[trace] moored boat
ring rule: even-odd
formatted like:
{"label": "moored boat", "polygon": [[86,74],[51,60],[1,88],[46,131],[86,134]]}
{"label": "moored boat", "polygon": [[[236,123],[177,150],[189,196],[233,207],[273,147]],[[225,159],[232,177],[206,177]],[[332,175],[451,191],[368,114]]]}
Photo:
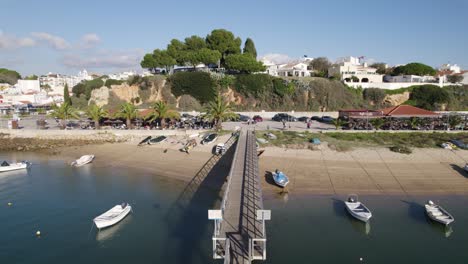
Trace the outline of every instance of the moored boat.
{"label": "moored boat", "polygon": [[276,171],[272,173],[272,175],[273,179],[276,184],[281,187],[286,187],[289,182],[289,178],[282,172],[278,170],[274,170]]}
{"label": "moored boat", "polygon": [[5,172],[17,170],[26,169],[29,167],[30,167],[30,163],[26,161],[24,161],[16,163],[8,163],[7,161],[3,161],[0,165],[0,172]]}
{"label": "moored boat", "polygon": [[93,220],[97,228],[100,229],[108,227],[116,224],[122,220],[130,213],[132,209],[130,205],[126,203],[122,203],[122,204],[114,206],[114,207],[102,214],[98,216]]}
{"label": "moored boat", "polygon": [[91,163],[95,157],[94,155],[86,155],[82,156],[78,159],[72,162],[71,165],[72,166],[77,167],[82,166],[86,164]]}
{"label": "moored boat", "polygon": [[430,200],[425,204],[426,215],[427,214],[430,219],[439,223],[446,225],[446,226],[450,224],[455,221],[454,217],[439,205],[436,204]]}
{"label": "moored boat", "polygon": [[220,143],[216,145],[215,150],[215,154],[218,155],[224,155],[226,152],[226,148],[224,143]]}
{"label": "moored boat", "polygon": [[202,139],[201,144],[206,145],[213,143],[218,137],[218,134],[215,133],[211,133],[209,134]]}
{"label": "moored boat", "polygon": [[345,201],[345,205],[348,212],[355,218],[359,220],[367,223],[370,219],[372,215],[371,211],[362,203],[358,201],[358,199],[357,195],[350,195],[347,201]]}

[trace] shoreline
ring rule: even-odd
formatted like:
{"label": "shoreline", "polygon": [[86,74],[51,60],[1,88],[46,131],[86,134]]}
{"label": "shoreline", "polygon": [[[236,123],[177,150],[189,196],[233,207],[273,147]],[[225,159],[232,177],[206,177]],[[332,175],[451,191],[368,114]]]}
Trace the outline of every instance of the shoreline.
{"label": "shoreline", "polygon": [[[324,144],[317,150],[274,147],[265,147],[265,152],[259,159],[259,168],[264,196],[267,197],[279,195],[283,190],[274,184],[268,172],[280,168],[291,180],[287,188],[288,196],[319,195],[347,195],[351,193],[366,195],[468,195],[468,174],[462,170],[468,157],[468,151],[464,150],[451,151],[443,149],[429,148],[414,148],[412,154],[399,154],[382,147],[360,147],[347,151],[335,151]],[[84,141],[77,145],[53,146],[38,153],[68,163],[84,154],[95,154],[96,158],[92,166],[134,169],[153,176],[159,176],[182,181],[188,183],[211,157],[211,152],[214,145],[199,145],[188,154],[179,151],[188,136],[184,135],[170,135],[167,141],[157,145],[137,147],[137,143],[141,140],[142,136],[107,138],[108,141],[91,143]],[[229,163],[219,173],[224,178],[229,170]],[[225,142],[231,135],[221,135],[217,142]]]}

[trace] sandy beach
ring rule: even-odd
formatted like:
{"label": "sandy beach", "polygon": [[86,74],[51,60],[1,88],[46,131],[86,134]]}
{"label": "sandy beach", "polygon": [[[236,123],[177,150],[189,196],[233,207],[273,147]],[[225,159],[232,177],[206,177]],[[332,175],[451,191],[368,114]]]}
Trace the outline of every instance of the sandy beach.
{"label": "sandy beach", "polygon": [[[288,149],[276,147],[267,147],[265,153],[259,158],[259,166],[264,195],[274,195],[284,190],[274,185],[269,172],[278,168],[287,174],[290,179],[290,183],[286,190],[291,195],[326,194],[338,194],[343,195],[351,193],[365,194],[406,195],[431,194],[437,195],[452,194],[468,194],[468,174],[462,170],[468,155],[468,151],[462,150],[453,151],[441,149],[414,149],[411,155],[395,153],[385,148],[357,148],[351,151],[339,152],[330,149],[324,144],[320,150],[296,149]],[[97,156],[93,166],[121,166],[143,170],[154,175],[176,179],[189,182],[210,158],[213,145],[204,146],[199,144],[189,155],[179,151],[183,144],[185,138],[180,136],[171,136],[169,140],[158,145],[137,147],[138,139],[120,143],[60,148],[57,157],[68,162],[82,155],[92,153]],[[229,164],[218,168],[217,172],[223,178],[229,173]],[[219,138],[217,142],[225,142],[231,135],[224,135]]]}

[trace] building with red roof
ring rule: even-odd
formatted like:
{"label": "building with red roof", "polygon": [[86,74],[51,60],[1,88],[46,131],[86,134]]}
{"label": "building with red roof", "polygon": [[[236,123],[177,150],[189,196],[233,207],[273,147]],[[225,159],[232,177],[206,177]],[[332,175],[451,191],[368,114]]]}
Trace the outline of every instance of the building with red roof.
{"label": "building with red roof", "polygon": [[387,108],[381,110],[384,116],[387,117],[404,118],[417,117],[421,117],[436,118],[441,116],[441,115],[434,112],[413,106],[409,105],[400,105],[396,106]]}

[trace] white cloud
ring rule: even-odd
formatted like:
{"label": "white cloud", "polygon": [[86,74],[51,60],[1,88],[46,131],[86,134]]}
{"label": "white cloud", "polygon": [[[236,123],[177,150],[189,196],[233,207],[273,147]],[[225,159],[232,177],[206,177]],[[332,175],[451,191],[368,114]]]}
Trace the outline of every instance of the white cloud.
{"label": "white cloud", "polygon": [[62,50],[69,49],[71,46],[66,40],[61,37],[44,32],[32,32],[31,35],[38,40],[47,42],[51,47],[58,50]]}
{"label": "white cloud", "polygon": [[84,48],[89,48],[93,47],[99,43],[101,42],[101,40],[99,36],[97,34],[93,33],[89,33],[82,36],[80,46]]}
{"label": "white cloud", "polygon": [[24,47],[31,47],[36,45],[36,41],[33,39],[28,37],[20,38],[17,37],[13,35],[9,35],[0,30],[0,49],[14,49]]}
{"label": "white cloud", "polygon": [[106,50],[100,52],[89,54],[83,54],[71,53],[64,55],[61,61],[64,66],[71,68],[131,68],[138,67],[143,54],[143,52],[139,50],[121,51],[110,51]]}
{"label": "white cloud", "polygon": [[294,61],[294,59],[285,54],[272,53],[264,55],[259,59],[262,61],[267,61],[271,62],[275,64],[280,64],[287,63],[293,61]]}

